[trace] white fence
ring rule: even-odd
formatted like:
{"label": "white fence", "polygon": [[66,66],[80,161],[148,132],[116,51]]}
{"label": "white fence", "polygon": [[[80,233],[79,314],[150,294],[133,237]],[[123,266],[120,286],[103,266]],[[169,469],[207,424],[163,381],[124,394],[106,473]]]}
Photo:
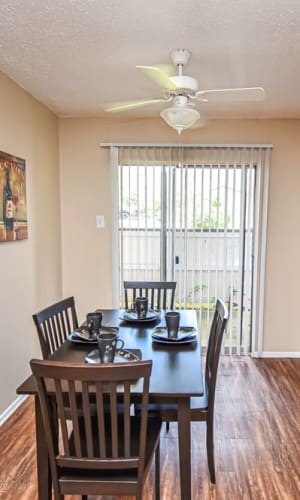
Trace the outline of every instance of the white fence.
{"label": "white fence", "polygon": [[[237,290],[238,284],[240,241],[240,233],[229,231],[227,233],[203,231],[188,231],[183,239],[181,231],[175,231],[174,253],[179,259],[179,263],[175,265],[175,279],[178,284],[182,284],[184,274],[184,285],[176,287],[176,301],[182,303],[191,302],[195,303],[204,302],[214,302],[214,298],[218,296],[223,297],[224,300],[228,298],[231,291]],[[123,230],[123,247],[122,251],[123,259],[122,265],[123,273],[122,280],[160,280],[160,230],[145,231],[141,230]],[[174,279],[171,275],[169,270],[168,279]]]}

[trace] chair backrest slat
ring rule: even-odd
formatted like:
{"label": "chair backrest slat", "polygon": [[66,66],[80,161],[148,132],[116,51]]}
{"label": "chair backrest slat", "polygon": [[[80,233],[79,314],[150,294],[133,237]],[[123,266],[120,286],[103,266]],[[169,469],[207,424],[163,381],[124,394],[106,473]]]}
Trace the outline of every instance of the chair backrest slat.
{"label": "chair backrest slat", "polygon": [[86,437],[87,451],[87,455],[89,458],[93,458],[93,441],[91,421],[90,407],[89,396],[89,387],[87,382],[83,382],[82,385],[82,402],[84,418],[85,431]]}
{"label": "chair backrest slat", "polygon": [[106,450],[106,443],[104,413],[104,404],[103,397],[104,399],[102,387],[98,384],[97,383],[96,390],[96,399],[97,413],[98,435],[99,454],[101,459],[105,458]]}
{"label": "chair backrest slat", "polygon": [[52,332],[53,340],[53,344],[55,349],[55,351],[60,344],[59,335],[59,325],[57,321],[57,315],[55,315],[49,319],[50,327]]}
{"label": "chair backrest slat", "polygon": [[124,437],[125,435],[124,444],[124,454],[125,458],[129,458],[130,456],[130,436],[131,431],[130,426],[131,422],[130,415],[130,384],[128,383],[124,383]]}
{"label": "chair backrest slat", "polygon": [[61,381],[57,380],[55,380],[56,399],[57,405],[57,409],[58,415],[60,419],[61,433],[62,433],[63,445],[66,451],[66,455],[70,455],[69,445],[68,440],[68,433],[67,424],[65,416],[65,411],[63,398],[61,386]]}
{"label": "chair backrest slat", "polygon": [[66,310],[64,310],[60,313],[59,313],[62,319],[62,330],[65,338],[72,329],[71,323],[70,320],[70,316],[68,315]]}
{"label": "chair backrest slat", "polygon": [[[73,379],[68,380],[68,387],[70,407],[70,415],[68,415],[68,419],[72,422],[74,442],[75,450],[74,455],[78,458],[82,458],[82,452],[80,436],[79,421],[78,416],[76,396],[75,387],[75,383]],[[65,418],[65,411],[64,413],[64,420]]]}
{"label": "chair backrest slat", "polygon": [[[141,433],[142,435],[146,434],[147,430],[147,412],[149,401],[149,386],[150,380],[148,377],[144,382],[144,389],[142,399],[142,403],[141,424]],[[145,456],[146,444],[146,440],[140,440],[140,444],[139,453],[141,460],[140,466],[143,468],[144,466]]]}
{"label": "chair backrest slat", "polygon": [[218,367],[222,342],[228,319],[228,311],[226,305],[219,298],[217,301],[211,326],[206,356],[205,377],[206,384],[208,392],[208,406],[213,408]]}
{"label": "chair backrest slat", "polygon": [[116,384],[111,382],[110,387],[110,405],[111,427],[112,449],[112,457],[117,459],[118,455],[118,419],[116,389]]}
{"label": "chair backrest slat", "polygon": [[149,302],[149,308],[154,309],[174,309],[176,282],[158,281],[124,281],[124,287],[125,309],[129,309],[134,303],[137,296],[144,296],[148,298]]}
{"label": "chair backrest slat", "polygon": [[48,307],[33,315],[33,319],[37,330],[41,347],[43,358],[48,359],[54,351],[58,349],[62,343],[66,340],[69,334],[78,327],[77,313],[76,313],[74,297],[69,297]]}

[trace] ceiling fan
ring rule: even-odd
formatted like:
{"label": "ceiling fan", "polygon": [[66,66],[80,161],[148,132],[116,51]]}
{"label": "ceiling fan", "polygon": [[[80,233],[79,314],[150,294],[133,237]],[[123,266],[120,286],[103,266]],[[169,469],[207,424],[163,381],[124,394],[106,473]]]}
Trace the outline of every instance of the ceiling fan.
{"label": "ceiling fan", "polygon": [[[172,102],[172,106],[166,108],[161,111],[160,115],[166,122],[170,126],[177,130],[179,134],[185,129],[197,126],[200,122],[200,114],[195,105],[195,100],[201,103],[216,102],[255,101],[262,101],[265,96],[265,90],[261,87],[238,88],[205,90],[198,90],[198,83],[196,79],[183,74],[183,67],[188,63],[192,53],[187,49],[173,49],[170,54],[173,65],[161,64],[153,66],[135,66],[140,70],[157,84],[164,89],[163,97],[145,100],[135,100],[110,103],[104,109],[108,112],[118,112],[159,103],[167,103]],[[178,74],[173,74],[176,66]]]}

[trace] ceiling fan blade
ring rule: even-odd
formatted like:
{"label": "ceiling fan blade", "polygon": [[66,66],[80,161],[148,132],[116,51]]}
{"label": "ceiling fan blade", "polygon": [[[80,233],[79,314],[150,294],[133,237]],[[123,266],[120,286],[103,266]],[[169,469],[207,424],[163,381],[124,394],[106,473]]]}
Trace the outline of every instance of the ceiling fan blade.
{"label": "ceiling fan blade", "polygon": [[174,67],[167,65],[160,64],[162,65],[150,66],[136,66],[136,68],[141,70],[144,74],[154,81],[157,84],[164,89],[175,90],[177,87],[174,82],[172,82],[169,78],[174,72]]}
{"label": "ceiling fan blade", "polygon": [[167,99],[163,99],[158,99],[138,100],[124,101],[114,102],[109,104],[104,107],[105,112],[113,112],[124,111],[137,108],[154,104],[162,102],[167,102]]}
{"label": "ceiling fan blade", "polygon": [[168,77],[176,75],[176,71],[173,65],[169,64],[157,64],[153,67],[155,67],[159,69],[167,75]]}
{"label": "ceiling fan blade", "polygon": [[249,88],[238,88],[226,89],[204,90],[198,91],[196,94],[196,98],[203,102],[223,102],[246,101],[260,101],[264,100],[265,96],[265,90],[261,87],[251,87]]}

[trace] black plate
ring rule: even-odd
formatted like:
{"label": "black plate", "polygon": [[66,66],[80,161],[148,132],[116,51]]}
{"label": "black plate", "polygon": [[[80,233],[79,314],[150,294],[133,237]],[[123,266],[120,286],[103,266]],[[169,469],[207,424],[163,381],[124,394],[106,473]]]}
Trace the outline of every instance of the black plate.
{"label": "black plate", "polygon": [[161,312],[157,310],[148,310],[145,318],[138,318],[137,314],[138,313],[131,309],[130,310],[126,310],[121,314],[120,319],[130,322],[149,322],[157,320],[160,316]]}
{"label": "black plate", "polygon": [[[97,337],[93,338],[88,337],[89,333],[89,331],[84,327],[80,327],[77,329],[68,336],[68,340],[75,343],[84,343],[93,344],[97,345]],[[118,334],[119,329],[117,328],[119,327],[101,327],[99,332],[108,333],[114,333]]]}
{"label": "black plate", "polygon": [[[116,351],[116,352],[114,360],[115,363],[123,362],[127,362],[140,361],[142,358],[142,354],[140,350],[138,349],[120,349]],[[84,358],[85,363],[93,364],[100,363],[99,352],[98,348],[92,351]]]}
{"label": "black plate", "polygon": [[167,327],[156,327],[153,332],[152,337],[154,341],[162,343],[175,344],[179,344],[192,342],[196,340],[198,335],[197,329],[193,327],[179,327],[177,337],[175,338],[169,338],[168,336]]}

